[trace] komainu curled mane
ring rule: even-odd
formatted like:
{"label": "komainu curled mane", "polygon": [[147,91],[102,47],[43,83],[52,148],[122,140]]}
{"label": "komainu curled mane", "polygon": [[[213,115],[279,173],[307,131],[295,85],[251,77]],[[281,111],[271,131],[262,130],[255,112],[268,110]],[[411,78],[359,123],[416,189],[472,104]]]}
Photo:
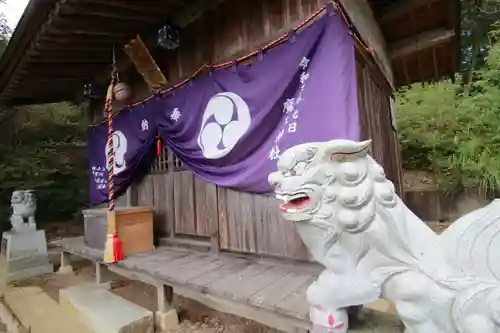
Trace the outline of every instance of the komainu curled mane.
{"label": "komainu curled mane", "polygon": [[314,306],[335,310],[383,298],[393,302],[410,333],[489,333],[500,332],[500,264],[497,259],[500,249],[500,201],[495,201],[484,208],[462,217],[445,232],[439,236],[407,208],[396,194],[392,183],[386,179],[383,168],[367,153],[371,141],[361,142],[334,140],[329,142],[304,144],[287,149],[278,160],[278,171],[269,175],[269,181],[275,187],[276,197],[284,201],[280,208],[286,219],[294,222],[301,237],[316,260],[327,268],[308,289],[308,301]]}

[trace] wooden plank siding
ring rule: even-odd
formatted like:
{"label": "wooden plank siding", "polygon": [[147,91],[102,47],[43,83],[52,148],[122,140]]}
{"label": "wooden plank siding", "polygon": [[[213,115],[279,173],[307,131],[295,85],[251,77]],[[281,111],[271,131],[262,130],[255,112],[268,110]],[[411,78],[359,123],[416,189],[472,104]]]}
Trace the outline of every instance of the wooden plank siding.
{"label": "wooden plank siding", "polygon": [[[156,49],[155,59],[171,84],[188,77],[203,64],[211,64],[235,58],[253,51],[285,33],[291,28],[301,23],[325,4],[324,0],[242,0],[240,1],[225,1],[214,9],[206,13],[198,20],[181,31],[181,45],[177,50],[166,52]],[[138,97],[144,97],[140,93]]]}
{"label": "wooden plank siding", "polygon": [[368,58],[359,51],[356,54],[356,58],[358,93],[358,101],[360,109],[362,140],[372,139],[372,156],[384,167],[387,178],[393,182],[400,197],[402,197],[402,167],[399,143],[396,129],[393,126],[393,121],[391,113],[391,104],[392,90],[388,84],[379,68]]}
{"label": "wooden plank siding", "polygon": [[[252,195],[218,187],[205,182],[183,168],[168,151],[155,164],[150,175],[146,176],[137,187],[138,205],[153,205],[155,209],[155,229],[159,237],[179,237],[212,240],[222,250],[303,260],[312,260],[291,223],[283,220],[280,215],[277,200],[271,196]],[[324,4],[323,0],[245,0],[225,2],[215,10],[208,13],[181,33],[181,48],[166,55],[159,64],[170,82],[176,82],[186,77],[204,63],[213,63],[233,58],[253,50],[275,38],[309,16]],[[373,155],[386,168],[388,177],[400,187],[399,154],[396,136],[391,127],[390,102],[391,90],[377,66],[371,60],[357,54],[357,74],[363,138],[373,138]]]}
{"label": "wooden plank siding", "polygon": [[309,256],[305,247],[302,243],[292,224],[282,219],[279,212],[277,200],[272,196],[253,195],[222,188],[202,180],[189,171],[178,171],[170,173],[153,173],[143,178],[139,184],[134,187],[138,192],[138,204],[154,206],[155,212],[155,232],[157,237],[186,237],[197,236],[202,239],[216,241],[222,250],[228,250],[244,253],[251,253],[308,260]]}

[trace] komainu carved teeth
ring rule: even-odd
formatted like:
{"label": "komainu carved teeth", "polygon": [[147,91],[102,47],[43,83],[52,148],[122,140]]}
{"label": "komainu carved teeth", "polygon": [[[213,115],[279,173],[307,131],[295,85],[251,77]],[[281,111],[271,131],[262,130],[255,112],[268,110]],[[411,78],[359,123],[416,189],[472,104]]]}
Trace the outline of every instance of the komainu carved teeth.
{"label": "komainu carved teeth", "polygon": [[290,203],[290,196],[287,195],[277,194],[275,196],[278,200],[282,200],[286,205],[289,201]]}
{"label": "komainu carved teeth", "polygon": [[290,197],[290,200],[292,200],[304,198],[308,198],[308,195],[307,195],[303,193],[298,193],[300,194],[296,194]]}

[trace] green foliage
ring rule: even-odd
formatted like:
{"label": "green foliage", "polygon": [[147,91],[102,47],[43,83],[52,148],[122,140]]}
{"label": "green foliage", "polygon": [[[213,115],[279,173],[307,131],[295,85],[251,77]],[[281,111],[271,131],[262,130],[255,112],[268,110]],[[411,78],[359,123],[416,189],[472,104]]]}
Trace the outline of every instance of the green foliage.
{"label": "green foliage", "polygon": [[0,125],[2,129],[0,136],[0,217],[6,218],[10,210],[8,206],[12,189],[35,189],[38,199],[38,219],[42,221],[54,221],[68,219],[75,213],[85,206],[87,202],[87,168],[85,139],[86,141],[86,124],[82,121],[83,117],[81,108],[64,103],[15,108],[7,111],[6,118],[0,118]]}
{"label": "green foliage", "polygon": [[478,185],[484,192],[498,192],[500,188],[500,42],[492,45],[484,67],[476,75],[477,79],[473,83],[471,95],[465,94],[460,84],[447,81],[426,85],[415,85],[398,93],[398,118],[403,152],[404,168],[410,170],[427,170],[435,173],[439,183],[449,190],[469,184]]}
{"label": "green foliage", "polygon": [[[5,15],[2,13],[0,13],[0,56],[1,56],[5,49],[8,43],[9,38],[11,34],[11,30],[8,25],[7,22]],[[5,3],[5,1],[0,0],[0,5]]]}

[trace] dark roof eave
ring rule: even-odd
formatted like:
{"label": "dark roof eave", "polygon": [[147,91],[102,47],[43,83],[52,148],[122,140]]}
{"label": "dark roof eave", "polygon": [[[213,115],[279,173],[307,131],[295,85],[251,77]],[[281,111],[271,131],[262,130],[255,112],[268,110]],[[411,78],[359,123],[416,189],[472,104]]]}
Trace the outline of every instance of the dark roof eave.
{"label": "dark roof eave", "polygon": [[0,60],[0,92],[4,90],[22,57],[22,55],[29,46],[40,27],[45,21],[48,15],[55,5],[58,0],[30,0],[18,23]]}

